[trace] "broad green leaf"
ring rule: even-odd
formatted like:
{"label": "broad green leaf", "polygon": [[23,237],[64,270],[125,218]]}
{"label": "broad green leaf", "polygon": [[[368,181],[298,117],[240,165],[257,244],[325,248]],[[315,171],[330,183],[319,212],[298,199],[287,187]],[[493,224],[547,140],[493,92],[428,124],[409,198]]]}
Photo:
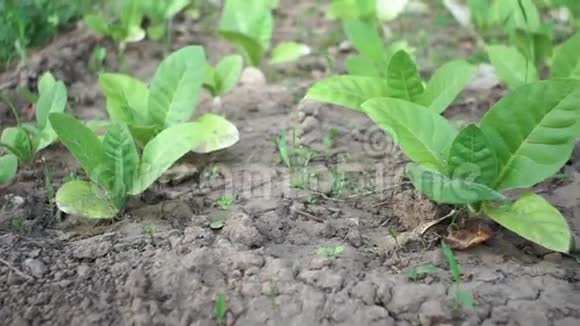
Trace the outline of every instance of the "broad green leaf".
{"label": "broad green leaf", "polygon": [[54,130],[50,125],[46,125],[48,126],[39,132],[38,137],[38,143],[36,148],[36,152],[38,152],[44,149],[55,142],[58,138],[58,136]]}
{"label": "broad green leaf", "polygon": [[201,134],[197,132],[200,123],[194,122],[174,125],[164,130],[154,138],[144,147],[139,170],[138,178],[133,185],[133,187],[129,194],[134,195],[138,195],[148,188],[168,169],[179,159],[184,155],[200,145],[204,140]]}
{"label": "broad green leaf", "polygon": [[484,201],[506,201],[507,199],[501,194],[486,186],[470,180],[451,178],[418,164],[410,163],[406,169],[406,174],[409,178],[417,190],[424,194],[432,200],[439,203],[450,204],[469,204]]}
{"label": "broad green leaf", "polygon": [[8,154],[6,155],[0,156],[0,185],[8,183],[13,180],[16,176],[18,168],[18,158],[14,155]]}
{"label": "broad green leaf", "polygon": [[533,33],[518,29],[514,33],[514,42],[516,46],[523,55],[534,63],[534,64],[539,66],[544,63],[546,59],[552,56],[553,48],[551,36],[541,32],[535,32]]}
{"label": "broad green leaf", "polygon": [[51,113],[62,113],[65,109],[67,101],[67,91],[66,87],[62,81],[55,82],[48,86],[48,82],[45,81],[43,86],[40,91],[38,100],[36,104],[36,120],[38,129],[41,130],[48,126],[48,115]]}
{"label": "broad green leaf", "polygon": [[357,76],[335,76],[316,82],[308,91],[306,98],[325,103],[333,104],[346,107],[356,111],[362,111],[361,106],[364,102],[373,98],[384,97],[389,96],[387,81],[380,78]]}
{"label": "broad green leaf", "polygon": [[460,178],[464,179],[468,178],[475,183],[486,185],[490,185],[494,182],[498,172],[498,164],[496,155],[492,147],[484,133],[475,125],[471,124],[462,130],[454,140],[451,147],[448,162],[448,175],[454,178]]}
{"label": "broad green leaf", "polygon": [[136,125],[129,126],[132,135],[135,141],[140,148],[144,147],[149,141],[155,137],[160,130],[152,125],[150,126]]}
{"label": "broad green leaf", "polygon": [[148,103],[149,91],[146,84],[127,75],[108,73],[104,73],[99,76],[99,84],[103,93],[106,98],[106,105],[107,111],[112,121],[125,122],[129,124],[147,124],[152,122],[149,116],[148,107]]}
{"label": "broad green leaf", "polygon": [[41,77],[38,82],[38,93],[40,94],[48,91],[56,82],[56,80],[53,75],[49,72],[45,72]]}
{"label": "broad green leaf", "polygon": [[310,54],[311,50],[307,45],[299,43],[293,42],[282,42],[275,48],[272,51],[270,62],[270,64],[279,64],[291,62],[298,60],[301,57]]}
{"label": "broad green leaf", "polygon": [[190,46],[181,49],[168,56],[160,65],[152,81],[148,103],[149,111],[150,116],[155,124],[165,127],[169,126],[189,120],[196,107],[199,93],[206,76],[206,62],[203,48],[199,46]]}
{"label": "broad green leaf", "polygon": [[532,193],[526,193],[513,204],[496,208],[489,205],[484,205],[484,212],[497,223],[526,239],[551,250],[565,253],[569,252],[572,240],[570,228],[566,220],[556,208],[539,195]]}
{"label": "broad green leaf", "polygon": [[580,32],[564,42],[556,52],[552,64],[552,78],[568,78],[580,79],[580,56],[578,55],[580,52]]}
{"label": "broad green leaf", "polygon": [[541,26],[540,16],[538,11],[532,0],[502,0],[494,2],[494,9],[496,13],[497,21],[499,22],[508,29],[515,29],[520,28],[532,32],[538,31]]}
{"label": "broad green leaf", "polygon": [[168,3],[168,4],[164,13],[164,17],[165,19],[169,19],[173,17],[183,10],[190,4],[191,0],[173,0]]}
{"label": "broad green leaf", "polygon": [[270,47],[273,24],[273,20],[271,12],[271,3],[267,0],[226,0],[224,6],[223,13],[220,21],[219,32],[220,36],[241,48],[244,52],[251,65],[258,66],[261,62],[264,52]]}
{"label": "broad green leaf", "polygon": [[363,76],[379,78],[384,77],[386,81],[386,75],[383,76],[380,71],[375,64],[371,59],[365,56],[359,55],[355,55],[347,58],[346,63],[346,68],[349,75]]}
{"label": "broad green leaf", "polygon": [[457,136],[457,131],[451,126],[447,120],[438,114],[422,106],[403,100],[391,98],[376,98],[363,103],[362,108],[377,125],[392,135],[405,153],[412,161],[435,168],[440,172],[446,172],[446,161],[452,141]]}
{"label": "broad green leaf", "polygon": [[500,78],[505,81],[509,88],[514,89],[522,85],[530,83],[538,80],[538,73],[532,60],[526,59],[516,48],[503,46],[504,45],[494,45],[488,47],[487,50],[490,60]]}
{"label": "broad green leaf", "polygon": [[[135,35],[134,31],[141,28],[140,27],[143,17],[141,0],[124,0],[123,3],[121,15],[121,23],[128,33],[129,39],[133,38]],[[125,40],[129,42],[130,40]]]}
{"label": "broad green leaf", "polygon": [[94,219],[109,219],[114,217],[119,211],[101,188],[92,183],[78,180],[74,180],[66,183],[56,192],[56,203],[59,209],[66,214],[84,217]]}
{"label": "broad green leaf", "polygon": [[376,0],[377,4],[376,3],[377,9],[377,15],[380,20],[385,21],[389,21],[393,20],[399,16],[405,9],[408,4],[409,4],[409,0]]}
{"label": "broad green leaf", "polygon": [[94,132],[76,119],[64,113],[51,113],[49,116],[50,123],[64,145],[79,162],[88,176],[99,185],[106,185],[103,178],[106,174],[107,169],[104,150],[101,142]]}
{"label": "broad green leaf", "polygon": [[245,35],[240,33],[228,31],[220,31],[219,34],[222,38],[231,43],[235,44],[243,52],[244,56],[248,62],[248,64],[255,67],[259,66],[263,58],[265,50],[256,40],[252,39]]}
{"label": "broad green leaf", "polygon": [[86,25],[96,34],[100,36],[105,36],[109,34],[110,33],[108,21],[102,17],[97,15],[86,15],[83,20]]}
{"label": "broad green leaf", "polygon": [[215,76],[217,83],[217,91],[220,96],[231,91],[234,89],[240,78],[241,73],[243,66],[243,60],[241,56],[237,55],[232,55],[224,57],[216,66],[215,69]]}
{"label": "broad green leaf", "polygon": [[118,208],[122,207],[128,192],[133,186],[134,181],[137,179],[139,164],[139,156],[130,131],[126,124],[122,123],[115,123],[109,127],[108,131],[103,140],[103,147],[105,155],[105,161],[108,167],[108,179],[106,183],[106,188],[111,196],[112,200]]}
{"label": "broad green leaf", "polygon": [[21,161],[28,162],[32,160],[34,152],[34,146],[26,129],[22,127],[11,127],[3,130],[2,134],[0,138],[0,144],[9,150],[13,154],[17,156]]}
{"label": "broad green leaf", "polygon": [[357,51],[362,55],[372,60],[373,62],[386,64],[385,58],[386,57],[383,40],[379,34],[377,27],[373,24],[357,20],[348,20],[350,21],[345,21],[343,25],[345,33],[347,37]]}
{"label": "broad green leaf", "polygon": [[476,68],[466,62],[461,60],[457,60],[448,63],[439,68],[435,72],[426,86],[423,94],[417,99],[417,103],[421,104],[438,113],[444,112],[449,105],[451,105],[474,75]]}
{"label": "broad green leaf", "polygon": [[493,184],[494,189],[528,188],[555,174],[565,163],[569,158],[573,150],[575,137],[579,133],[575,130],[580,112],[580,81],[570,80],[554,80],[537,82],[520,87],[499,101],[483,118],[480,125],[481,130],[486,134],[497,155],[499,166],[498,176]]}
{"label": "broad green leaf", "polygon": [[230,122],[221,116],[208,113],[200,117],[196,122],[196,129],[195,131],[200,140],[199,144],[194,147],[193,151],[197,153],[207,153],[223,149],[233,145],[239,141],[239,133],[236,127]]}
{"label": "broad green leaf", "polygon": [[395,53],[391,59],[388,66],[388,74],[387,81],[390,97],[392,97],[414,102],[420,97],[424,90],[422,81],[416,66],[409,54],[402,50]]}
{"label": "broad green leaf", "polygon": [[333,0],[330,9],[327,14],[330,19],[339,18],[342,20],[353,20],[351,19],[370,20],[376,18],[376,0]]}

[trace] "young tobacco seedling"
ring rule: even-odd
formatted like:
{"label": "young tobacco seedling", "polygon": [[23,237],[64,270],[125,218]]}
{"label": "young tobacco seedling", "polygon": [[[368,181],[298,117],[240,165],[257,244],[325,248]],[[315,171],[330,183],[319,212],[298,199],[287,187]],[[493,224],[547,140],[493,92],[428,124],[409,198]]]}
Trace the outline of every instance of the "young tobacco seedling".
{"label": "young tobacco seedling", "polygon": [[532,192],[528,192],[512,203],[501,191],[530,188],[557,173],[571,155],[577,138],[580,113],[580,81],[563,79],[530,83],[514,90],[493,106],[484,116],[478,125],[472,123],[459,131],[435,110],[404,100],[392,98],[374,98],[361,105],[361,109],[394,139],[412,162],[406,167],[406,174],[416,188],[435,202],[454,205],[466,205],[473,213],[486,215],[507,229],[550,250],[567,253],[570,249],[572,238],[568,223],[558,210],[542,197]]}
{"label": "young tobacco seedling", "polygon": [[73,180],[65,183],[56,193],[56,202],[59,209],[65,213],[95,219],[113,218],[123,207],[128,197],[138,195],[147,189],[167,170],[179,159],[194,148],[201,146],[211,134],[217,131],[215,127],[210,129],[201,122],[179,123],[164,129],[146,144],[140,154],[127,123],[121,122],[114,122],[107,128],[107,132],[102,140],[90,129],[74,118],[63,113],[52,113],[49,119],[55,131],[62,142],[80,163],[90,181]]}
{"label": "young tobacco seedling", "polygon": [[83,20],[86,25],[97,35],[109,37],[118,45],[119,52],[123,53],[127,43],[138,42],[142,40],[145,36],[145,31],[140,27],[143,19],[143,10],[141,0],[120,0],[106,2],[105,6],[99,14],[86,15]]}
{"label": "young tobacco seedling", "polygon": [[[157,70],[149,87],[144,83],[127,75],[107,73],[100,76],[99,81],[102,90],[106,97],[107,110],[112,121],[126,123],[134,138],[140,147],[144,146],[152,139],[168,128],[188,122],[195,110],[198,98],[203,83],[206,78],[206,61],[203,48],[199,46],[190,46],[181,49],[171,54],[163,60]],[[211,114],[203,114],[196,122],[195,127],[200,129],[198,134],[204,137],[204,141],[189,149],[199,153],[207,153],[228,147],[238,142],[239,136],[237,128],[231,123],[219,115]]]}
{"label": "young tobacco seedling", "polygon": [[217,296],[215,304],[215,315],[218,326],[225,326],[227,309],[225,296],[224,294],[220,292]]}
{"label": "young tobacco seedling", "polygon": [[[256,67],[260,65],[263,60],[266,53],[270,48],[273,29],[273,19],[272,10],[276,5],[275,1],[269,0],[226,0],[219,26],[219,35],[225,40],[235,45],[240,49],[249,65]],[[272,57],[270,61],[273,64],[283,63],[296,60],[303,55],[310,53],[310,49],[305,45],[293,42],[283,42],[272,51]]]}
{"label": "young tobacco seedling", "polygon": [[353,19],[371,22],[379,21],[390,21],[398,17],[402,13],[409,2],[409,0],[333,0],[329,11],[326,16],[331,19],[338,18],[342,20],[349,20]]}
{"label": "young tobacco seedling", "polygon": [[208,62],[207,67],[207,74],[203,86],[214,98],[219,97],[233,90],[239,81],[243,65],[243,58],[238,55],[232,55],[222,58],[221,61],[213,68]]}
{"label": "young tobacco seedling", "polygon": [[334,76],[316,83],[307,93],[306,98],[326,103],[342,106],[359,112],[364,111],[360,105],[373,98],[388,97],[400,99],[428,107],[433,112],[442,113],[455,99],[472,77],[475,71],[474,67],[466,62],[458,60],[445,64],[435,72],[425,87],[414,61],[407,52],[400,50],[393,55],[387,67],[386,79],[382,77],[358,76],[345,75],[341,76]]}
{"label": "young tobacco seedling", "polygon": [[67,89],[63,82],[55,80],[53,76],[49,73],[45,73],[40,79],[38,83],[38,91],[39,95],[35,104],[36,112],[36,124],[21,123],[18,113],[11,103],[7,103],[11,108],[17,120],[17,126],[4,129],[0,138],[0,145],[7,153],[0,157],[0,184],[9,183],[16,175],[19,162],[26,164],[32,162],[36,153],[47,147],[55,141],[57,137],[48,119],[49,113],[64,112],[67,102]]}
{"label": "young tobacco seedling", "polygon": [[146,31],[148,36],[151,40],[158,41],[167,36],[174,16],[186,8],[190,4],[190,0],[142,0],[141,3],[143,14],[148,18],[149,24]]}

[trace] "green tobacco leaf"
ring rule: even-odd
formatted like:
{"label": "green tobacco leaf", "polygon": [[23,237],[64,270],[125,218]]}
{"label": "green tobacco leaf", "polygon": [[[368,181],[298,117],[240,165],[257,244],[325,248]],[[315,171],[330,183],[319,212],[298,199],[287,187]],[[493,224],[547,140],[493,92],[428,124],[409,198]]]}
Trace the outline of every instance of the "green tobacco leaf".
{"label": "green tobacco leaf", "polygon": [[56,203],[59,209],[66,214],[84,217],[94,219],[106,219],[113,218],[119,211],[110,200],[102,189],[92,183],[78,180],[74,180],[66,183],[56,192]]}
{"label": "green tobacco leaf", "polygon": [[569,158],[573,150],[575,138],[579,131],[575,130],[580,112],[580,81],[570,80],[554,80],[552,81],[542,81],[522,86],[500,100],[483,118],[480,125],[481,129],[486,135],[493,146],[498,158],[499,168],[498,176],[492,185],[495,189],[528,188],[555,174],[565,163]]}
{"label": "green tobacco leaf", "polygon": [[450,204],[469,204],[484,201],[506,201],[507,199],[503,195],[484,185],[468,180],[451,178],[432,170],[418,164],[411,163],[407,167],[406,174],[409,178],[417,190],[423,193],[432,200],[439,203]]}
{"label": "green tobacco leaf", "polygon": [[519,28],[530,32],[534,32],[539,30],[541,26],[540,16],[538,11],[532,0],[502,0],[494,2],[494,11],[497,17],[497,21],[501,23],[506,29],[515,29]]}
{"label": "green tobacco leaf", "polygon": [[383,77],[386,79],[386,75],[383,76],[373,61],[369,58],[365,56],[359,55],[355,55],[347,58],[346,63],[346,68],[349,75],[363,76],[372,77],[378,78]]}
{"label": "green tobacco leaf", "polygon": [[99,76],[99,85],[106,98],[106,105],[107,111],[112,121],[125,122],[129,124],[145,124],[152,123],[148,110],[148,103],[149,91],[146,84],[127,75],[108,73],[104,73]]}
{"label": "green tobacco leaf", "polygon": [[165,19],[169,19],[173,17],[183,10],[189,5],[191,1],[189,0],[173,0],[168,3],[166,9],[165,7],[164,17]]}
{"label": "green tobacco leaf", "polygon": [[283,42],[273,49],[271,55],[270,64],[279,64],[291,62],[298,60],[301,57],[310,54],[311,50],[307,45],[299,43],[293,42]]}
{"label": "green tobacco leaf", "polygon": [[202,143],[203,139],[197,131],[199,124],[195,122],[174,125],[164,130],[154,138],[144,147],[139,170],[138,178],[135,182],[129,194],[133,195],[137,195],[141,193],[151,186],[155,181],[181,157]]}
{"label": "green tobacco leaf", "polygon": [[388,75],[387,80],[390,96],[392,97],[414,102],[417,100],[424,90],[422,81],[416,66],[409,54],[405,51],[401,50],[394,54],[388,66]]}
{"label": "green tobacco leaf", "polygon": [[43,130],[48,124],[48,117],[50,113],[62,113],[65,109],[67,101],[67,91],[66,87],[62,81],[55,82],[50,85],[45,80],[45,84],[41,87],[42,91],[40,91],[38,100],[36,104],[36,116],[37,126],[39,130]]}
{"label": "green tobacco leaf", "polygon": [[239,141],[239,133],[236,127],[230,122],[221,116],[207,113],[205,114],[196,121],[196,128],[195,132],[200,139],[200,143],[192,149],[197,153],[207,153],[223,149],[233,145]]}
{"label": "green tobacco leaf", "polygon": [[42,150],[55,142],[58,138],[58,136],[50,124],[48,126],[41,131],[38,135],[38,144],[36,148],[36,152],[38,152]]}
{"label": "green tobacco leaf", "polygon": [[53,113],[48,117],[52,126],[62,142],[76,159],[79,161],[85,172],[92,180],[101,185],[106,185],[103,178],[107,169],[105,159],[105,155],[103,147],[99,139],[93,131],[74,118],[64,113]]}
{"label": "green tobacco leaf", "polygon": [[376,0],[333,0],[329,11],[327,15],[330,19],[339,18],[342,20],[351,20],[355,19],[360,20],[368,20],[376,18]]}
{"label": "green tobacco leaf", "polygon": [[534,62],[525,58],[516,48],[503,46],[504,45],[494,45],[488,47],[487,50],[490,60],[500,78],[505,81],[509,88],[514,89],[522,85],[530,83],[538,80],[538,73],[534,65]]}
{"label": "green tobacco leaf", "polygon": [[325,103],[333,104],[346,107],[356,111],[362,111],[360,106],[365,102],[373,98],[383,97],[387,97],[389,93],[388,88],[387,81],[380,78],[357,76],[334,76],[318,82],[311,87],[306,95],[306,98]]}
{"label": "green tobacco leaf", "polygon": [[386,55],[383,40],[379,34],[377,27],[372,24],[357,20],[347,20],[343,25],[346,36],[353,46],[361,55],[370,59],[375,63],[382,63],[386,65],[387,62],[385,61]]}
{"label": "green tobacco leaf", "polygon": [[245,35],[240,33],[228,31],[220,31],[219,34],[225,40],[238,46],[243,53],[249,65],[256,67],[259,66],[264,56],[265,50],[256,40],[252,39]]}
{"label": "green tobacco leaf", "polygon": [[151,83],[150,94],[148,101],[149,113],[153,121],[159,126],[166,127],[189,120],[195,109],[201,88],[206,76],[206,61],[203,48],[199,46],[190,46],[181,49],[168,56],[159,66]]}
{"label": "green tobacco leaf", "polygon": [[551,250],[565,253],[569,252],[572,240],[570,228],[566,220],[556,208],[539,195],[532,193],[526,193],[514,203],[512,205],[496,208],[489,205],[484,205],[484,212],[496,222],[511,231],[516,233],[526,239]]}
{"label": "green tobacco leaf", "polygon": [[139,166],[139,156],[130,131],[126,124],[122,123],[115,123],[109,127],[108,131],[103,140],[103,147],[105,155],[105,161],[108,167],[108,179],[106,183],[106,187],[116,207],[121,208],[124,203],[127,193],[133,186],[133,184],[137,177]]}
{"label": "green tobacco leaf", "polygon": [[577,54],[580,53],[580,32],[563,43],[555,54],[552,65],[552,78],[568,78],[580,79],[580,56]]}
{"label": "green tobacco leaf", "polygon": [[519,29],[515,31],[513,38],[515,45],[524,56],[532,61],[536,65],[540,65],[545,62],[546,59],[552,56],[553,48],[551,36],[541,32],[532,33]]}
{"label": "green tobacco leaf", "polygon": [[446,160],[452,142],[458,132],[440,115],[422,106],[407,101],[391,98],[376,98],[363,103],[362,108],[377,125],[393,136],[408,157],[415,162],[432,167],[443,173],[447,171]]}
{"label": "green tobacco leaf", "polygon": [[215,73],[217,93],[221,95],[229,92],[233,90],[237,84],[240,78],[241,73],[243,66],[243,58],[238,55],[232,55],[224,57],[216,66],[215,69]]}
{"label": "green tobacco leaf", "polygon": [[38,82],[38,93],[40,94],[48,91],[56,82],[56,80],[53,75],[49,72],[45,72],[41,77]]}
{"label": "green tobacco leaf", "polygon": [[273,25],[273,20],[271,12],[271,3],[267,0],[226,0],[224,6],[223,13],[220,21],[219,32],[220,36],[226,40],[240,47],[244,52],[251,65],[258,66],[261,62],[265,51],[270,48]]}
{"label": "green tobacco leaf", "polygon": [[8,154],[0,157],[0,185],[8,183],[13,180],[16,176],[18,168],[18,158],[14,155]]}
{"label": "green tobacco leaf", "polygon": [[476,125],[472,124],[462,130],[453,142],[450,152],[448,162],[448,175],[454,178],[468,179],[478,184],[490,185],[494,182],[498,172],[498,165],[497,158],[492,146],[484,134]]}
{"label": "green tobacco leaf", "polygon": [[20,160],[24,162],[28,162],[32,160],[34,152],[33,144],[26,129],[22,127],[13,127],[4,129],[0,138],[0,145],[5,147],[13,154],[17,156]]}
{"label": "green tobacco leaf", "polygon": [[109,34],[110,33],[108,21],[104,18],[100,16],[96,15],[86,15],[83,20],[84,22],[89,28],[91,30],[96,34],[100,36],[105,36]]}
{"label": "green tobacco leaf", "polygon": [[447,107],[453,103],[453,102],[471,79],[475,73],[476,69],[473,65],[461,60],[457,60],[448,63],[439,68],[433,75],[426,86],[423,94],[417,99],[417,103],[421,104],[438,113],[444,112]]}
{"label": "green tobacco leaf", "polygon": [[129,127],[132,135],[135,141],[140,148],[144,147],[148,142],[156,136],[159,131],[155,126],[147,126],[133,125]]}

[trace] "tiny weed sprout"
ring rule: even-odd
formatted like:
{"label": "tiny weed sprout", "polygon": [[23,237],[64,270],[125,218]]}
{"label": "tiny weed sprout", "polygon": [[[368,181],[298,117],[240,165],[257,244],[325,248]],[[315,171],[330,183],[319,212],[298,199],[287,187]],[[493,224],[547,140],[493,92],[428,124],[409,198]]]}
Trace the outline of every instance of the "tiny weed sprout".
{"label": "tiny weed sprout", "polygon": [[231,55],[225,57],[214,67],[208,64],[206,77],[203,86],[214,98],[219,97],[233,90],[236,86],[239,80],[243,66],[243,58],[238,55]]}
{"label": "tiny weed sprout", "polygon": [[58,139],[48,118],[50,113],[61,112],[65,110],[67,103],[67,89],[63,82],[55,80],[53,76],[49,73],[45,73],[40,79],[38,83],[38,96],[35,104],[36,114],[36,124],[21,123],[18,113],[10,101],[6,98],[7,104],[10,106],[17,121],[17,126],[4,129],[0,138],[0,148],[3,148],[6,153],[0,157],[0,184],[7,183],[11,181],[16,175],[19,162],[26,164],[31,163],[34,159],[35,154],[48,146]]}
{"label": "tiny weed sprout", "polygon": [[432,112],[441,113],[453,102],[473,76],[475,69],[472,65],[460,60],[449,62],[436,70],[425,87],[417,68],[410,55],[405,50],[398,50],[390,59],[383,76],[358,76],[352,75],[334,76],[316,83],[307,93],[306,98],[326,103],[342,106],[356,111],[363,112],[362,104],[371,99],[385,97],[400,99],[417,105],[427,107]]}
{"label": "tiny weed sprout", "polygon": [[205,74],[205,59],[202,47],[193,46],[179,50],[168,57],[160,64],[149,89],[143,83],[128,76],[117,74],[103,74],[99,79],[107,99],[107,109],[113,121],[105,127],[106,133],[102,141],[95,132],[70,116],[54,113],[50,115],[50,120],[59,138],[80,163],[91,182],[76,180],[65,183],[57,192],[56,199],[59,209],[65,213],[91,218],[112,218],[123,208],[128,196],[140,194],[148,188],[179,159],[189,152],[207,153],[228,147],[237,142],[239,135],[234,125],[217,115],[207,114],[193,122],[187,122],[193,113]]}
{"label": "tiny weed sprout", "polygon": [[577,128],[580,109],[580,81],[570,80],[537,81],[520,87],[503,98],[485,114],[479,125],[471,124],[459,131],[436,111],[411,102],[393,98],[374,98],[361,105],[361,109],[399,144],[402,150],[412,161],[407,167],[406,174],[416,188],[432,200],[441,204],[466,205],[474,213],[486,215],[504,227],[533,242],[552,250],[567,253],[570,249],[572,238],[569,226],[563,216],[541,196],[528,191],[513,203],[500,191],[529,188],[557,173],[570,157],[578,134]]}
{"label": "tiny weed sprout", "polygon": [[[261,64],[265,56],[266,52],[270,49],[273,29],[273,20],[272,9],[276,6],[275,1],[269,0],[226,0],[219,26],[219,35],[225,40],[236,46],[240,49],[249,65],[257,67]],[[296,60],[302,56],[310,53],[310,48],[305,45],[293,42],[283,42],[272,51],[271,64],[277,64],[284,63]]]}
{"label": "tiny weed sprout", "polygon": [[411,281],[415,282],[422,276],[428,274],[436,273],[440,270],[439,269],[433,265],[428,264],[430,265],[424,265],[418,266],[407,272],[405,274]]}
{"label": "tiny weed sprout", "polygon": [[324,247],[320,248],[318,252],[320,256],[332,258],[335,258],[344,254],[345,250],[346,249],[342,246],[338,246],[334,247]]}
{"label": "tiny weed sprout", "polygon": [[87,15],[84,18],[84,23],[97,35],[111,38],[118,46],[119,52],[124,52],[127,43],[138,42],[142,40],[146,35],[145,31],[140,27],[143,19],[143,10],[141,0],[121,0],[119,1],[109,1],[104,4],[100,13]]}
{"label": "tiny weed sprout", "polygon": [[[107,110],[112,121],[126,123],[138,145],[142,147],[163,130],[187,122],[194,113],[203,82],[206,80],[206,61],[203,48],[199,46],[189,46],[176,51],[163,60],[157,70],[149,87],[144,83],[127,75],[107,73],[100,76],[99,81],[102,90],[106,97]],[[203,114],[196,122],[197,134],[205,139],[195,147],[190,148],[196,153],[206,153],[226,148],[236,143],[239,138],[239,132],[234,125],[219,115],[211,114]]]}
{"label": "tiny weed sprout", "polygon": [[462,307],[466,309],[473,310],[474,306],[473,300],[470,294],[461,288],[463,281],[462,279],[463,275],[459,264],[453,252],[445,242],[442,242],[442,249],[443,253],[447,260],[452,274],[455,285],[454,298],[454,304],[456,308]]}
{"label": "tiny weed sprout", "polygon": [[228,195],[222,195],[217,202],[217,205],[223,210],[228,210],[234,203],[234,199],[232,196]]}
{"label": "tiny weed sprout", "polygon": [[218,326],[225,326],[226,324],[226,315],[227,309],[225,296],[223,293],[219,293],[217,296],[215,304],[215,316]]}

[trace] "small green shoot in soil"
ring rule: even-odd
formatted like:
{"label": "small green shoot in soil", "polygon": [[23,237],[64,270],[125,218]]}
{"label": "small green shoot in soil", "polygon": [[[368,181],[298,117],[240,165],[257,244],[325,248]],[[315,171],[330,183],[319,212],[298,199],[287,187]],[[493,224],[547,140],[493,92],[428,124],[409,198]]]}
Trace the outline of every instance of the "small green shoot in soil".
{"label": "small green shoot in soil", "polygon": [[320,248],[318,252],[320,256],[332,258],[335,258],[344,254],[345,250],[346,249],[342,246],[338,246],[334,247],[324,247]]}
{"label": "small green shoot in soil", "polygon": [[214,230],[218,230],[222,229],[225,225],[225,220],[223,219],[216,219],[212,221],[211,221],[209,225],[210,229]]}
{"label": "small green shoot in soil", "polygon": [[216,203],[222,210],[227,210],[233,205],[235,200],[234,199],[232,196],[223,194]]}
{"label": "small green shoot in soil", "polygon": [[96,47],[93,51],[91,61],[91,69],[94,73],[99,74],[103,72],[104,68],[104,64],[107,56],[107,52],[106,48],[102,47]]}
{"label": "small green shoot in soil", "polygon": [[144,232],[147,238],[152,242],[154,241],[155,226],[152,224],[147,224],[143,226]]}
{"label": "small green shoot in soil", "polygon": [[470,294],[461,288],[462,284],[462,273],[460,265],[458,263],[454,253],[445,242],[442,242],[442,250],[449,264],[450,270],[452,274],[455,284],[454,285],[455,289],[454,308],[460,308],[462,307],[472,311],[474,308],[474,303],[472,298]]}
{"label": "small green shoot in soil", "polygon": [[14,217],[11,222],[12,226],[16,232],[23,234],[24,234],[28,233],[30,229],[28,224],[27,224],[25,219],[21,217]]}
{"label": "small green shoot in soil", "polygon": [[226,324],[226,316],[227,308],[226,303],[225,296],[223,293],[219,293],[217,296],[215,304],[215,312],[216,320],[218,324],[218,326],[225,326]]}
{"label": "small green shoot in soil", "polygon": [[407,272],[405,274],[411,281],[415,282],[421,277],[424,275],[438,272],[439,270],[436,266],[429,264],[428,265],[424,265],[418,266]]}

